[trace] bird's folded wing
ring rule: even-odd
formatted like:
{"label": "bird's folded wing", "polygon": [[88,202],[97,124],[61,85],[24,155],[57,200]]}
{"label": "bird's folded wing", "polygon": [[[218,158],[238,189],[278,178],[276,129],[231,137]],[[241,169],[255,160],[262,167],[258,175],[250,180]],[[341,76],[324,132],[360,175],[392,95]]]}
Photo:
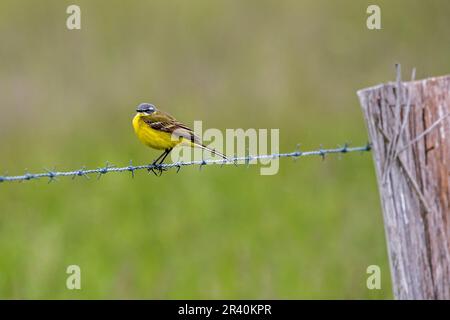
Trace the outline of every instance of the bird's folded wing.
{"label": "bird's folded wing", "polygon": [[181,137],[191,141],[195,143],[200,143],[200,140],[198,136],[194,134],[194,132],[188,127],[181,123],[177,121],[171,121],[167,122],[159,121],[144,120],[152,129],[160,131],[169,133],[173,135],[178,138]]}

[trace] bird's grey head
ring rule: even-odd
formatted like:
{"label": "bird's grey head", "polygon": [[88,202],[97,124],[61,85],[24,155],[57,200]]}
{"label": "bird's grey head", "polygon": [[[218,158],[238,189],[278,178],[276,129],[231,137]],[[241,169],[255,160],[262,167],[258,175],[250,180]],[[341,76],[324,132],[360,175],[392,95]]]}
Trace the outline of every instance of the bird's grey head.
{"label": "bird's grey head", "polygon": [[156,111],[156,107],[153,105],[149,103],[142,103],[137,107],[136,111],[139,113],[147,114],[147,115],[152,113]]}

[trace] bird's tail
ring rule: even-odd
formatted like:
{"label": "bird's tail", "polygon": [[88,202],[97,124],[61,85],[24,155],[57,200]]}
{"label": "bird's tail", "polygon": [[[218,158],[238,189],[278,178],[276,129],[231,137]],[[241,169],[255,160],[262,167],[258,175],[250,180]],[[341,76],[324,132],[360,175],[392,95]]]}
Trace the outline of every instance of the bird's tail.
{"label": "bird's tail", "polygon": [[229,159],[223,154],[202,144],[194,143],[195,147],[198,147],[204,150],[206,150],[210,152],[214,155],[216,155],[224,159],[225,160],[229,161]]}

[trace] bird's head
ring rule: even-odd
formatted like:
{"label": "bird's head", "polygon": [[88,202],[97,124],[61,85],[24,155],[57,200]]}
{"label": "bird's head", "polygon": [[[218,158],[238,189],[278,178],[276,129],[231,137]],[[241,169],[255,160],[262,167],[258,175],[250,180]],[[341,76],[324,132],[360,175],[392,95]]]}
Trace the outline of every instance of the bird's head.
{"label": "bird's head", "polygon": [[156,107],[153,105],[149,103],[141,103],[136,109],[137,112],[142,115],[145,116],[149,115],[156,111]]}

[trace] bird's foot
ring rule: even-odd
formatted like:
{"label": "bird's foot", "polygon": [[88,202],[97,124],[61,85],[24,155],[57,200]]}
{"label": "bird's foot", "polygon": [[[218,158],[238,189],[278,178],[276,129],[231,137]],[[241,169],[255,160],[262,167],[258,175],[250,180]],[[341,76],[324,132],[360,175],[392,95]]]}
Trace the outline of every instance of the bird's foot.
{"label": "bird's foot", "polygon": [[150,164],[148,169],[147,169],[149,173],[151,172],[157,176],[161,176],[163,171],[165,171],[169,170],[161,165],[163,164],[154,162],[151,164]]}

